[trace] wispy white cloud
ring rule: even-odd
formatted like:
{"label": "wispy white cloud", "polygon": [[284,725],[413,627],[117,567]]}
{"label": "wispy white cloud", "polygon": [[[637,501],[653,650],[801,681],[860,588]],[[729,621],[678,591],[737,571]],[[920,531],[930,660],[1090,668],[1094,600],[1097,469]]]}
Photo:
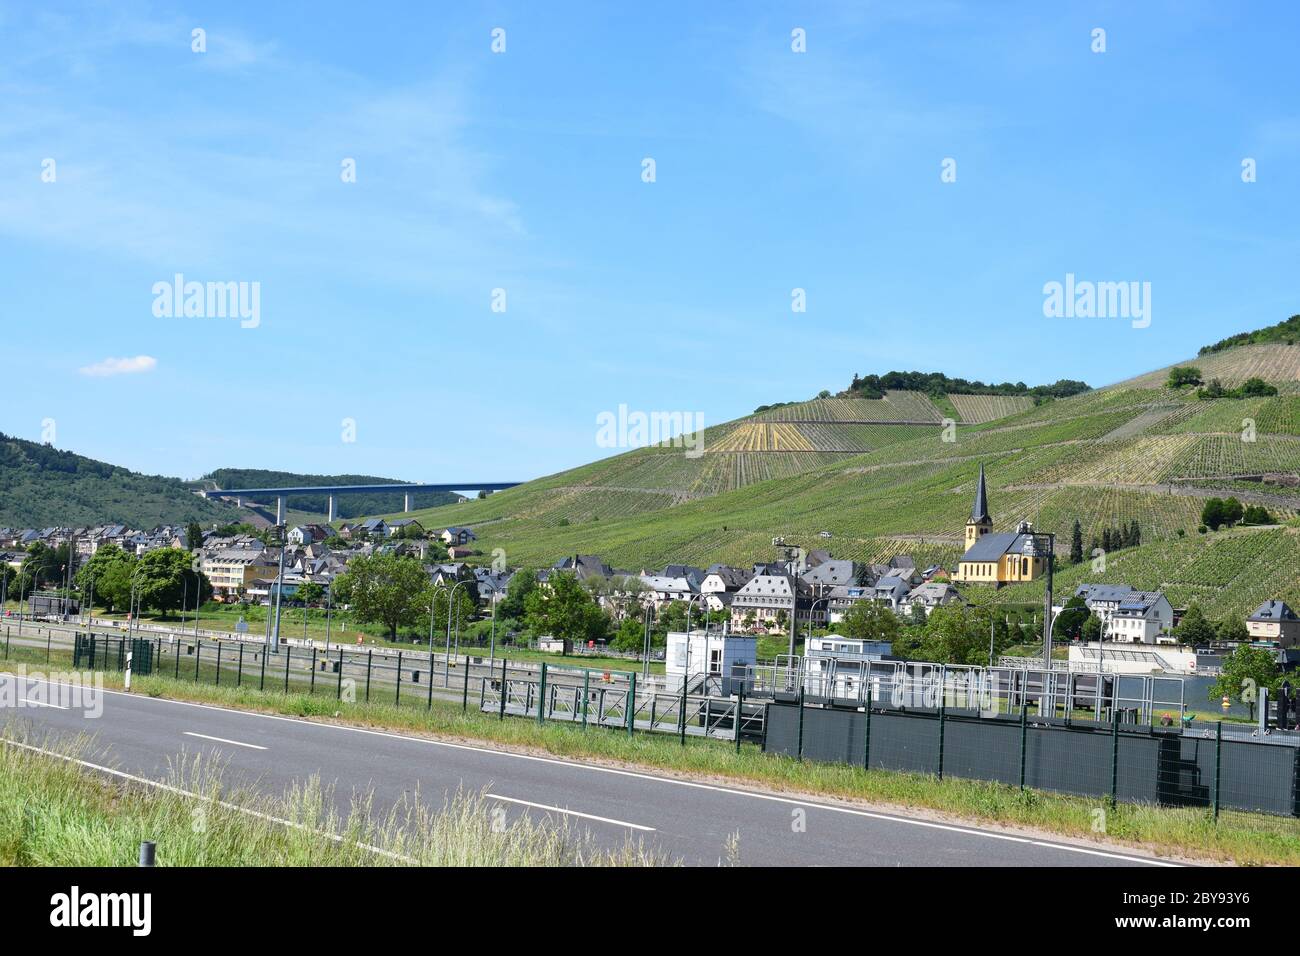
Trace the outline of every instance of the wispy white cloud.
{"label": "wispy white cloud", "polygon": [[108,377],[129,374],[137,374],[152,371],[157,367],[157,361],[153,356],[141,355],[136,357],[116,358],[110,357],[94,364],[83,367],[79,370],[80,374],[89,377]]}

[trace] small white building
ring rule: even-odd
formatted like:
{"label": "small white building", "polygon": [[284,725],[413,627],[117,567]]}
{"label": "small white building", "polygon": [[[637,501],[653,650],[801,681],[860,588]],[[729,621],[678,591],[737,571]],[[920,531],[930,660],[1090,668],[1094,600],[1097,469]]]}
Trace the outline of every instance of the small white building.
{"label": "small white building", "polygon": [[668,632],[667,637],[665,667],[668,689],[680,692],[683,676],[689,678],[693,686],[701,678],[730,678],[732,665],[753,665],[756,661],[756,637],[714,630],[709,631],[692,629],[688,641],[686,632]]}
{"label": "small white building", "polygon": [[1192,649],[1174,645],[1136,648],[1109,642],[1100,645],[1096,642],[1072,642],[1069,647],[1069,669],[1073,672],[1095,672],[1099,669],[1105,673],[1140,675],[1162,674],[1193,675],[1197,673],[1197,653]]}

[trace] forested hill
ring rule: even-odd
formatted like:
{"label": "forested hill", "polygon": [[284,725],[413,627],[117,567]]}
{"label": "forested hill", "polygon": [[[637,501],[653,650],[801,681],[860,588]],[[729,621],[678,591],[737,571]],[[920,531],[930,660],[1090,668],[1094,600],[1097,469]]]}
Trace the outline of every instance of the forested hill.
{"label": "forested hill", "polygon": [[932,396],[951,394],[978,395],[1027,396],[1037,398],[1063,398],[1089,391],[1091,387],[1082,381],[1062,379],[1051,385],[1027,386],[1024,382],[992,384],[950,377],[940,372],[925,373],[917,371],[906,372],[892,371],[882,375],[868,375],[864,377],[855,374],[849,388],[839,393],[838,397],[876,399],[882,398],[890,391],[913,391]]}
{"label": "forested hill", "polygon": [[[316,475],[259,469],[222,468],[205,475],[199,484],[210,489],[214,486],[223,489],[283,487],[293,486],[310,487],[333,485],[394,484],[408,483],[407,480],[365,475]],[[339,496],[337,500],[337,517],[344,518],[399,512],[404,505],[402,493]],[[292,496],[285,501],[290,510],[325,514],[328,508],[328,495],[314,495]],[[422,509],[456,502],[459,496],[453,493],[419,493],[416,502]]]}
{"label": "forested hill", "polygon": [[1274,325],[1249,332],[1240,333],[1201,348],[1197,354],[1204,355],[1220,352],[1241,345],[1270,344],[1279,344],[1292,345],[1300,343],[1300,313]]}
{"label": "forested hill", "polygon": [[145,475],[46,445],[0,434],[0,526],[34,527],[121,523],[136,528],[152,528],[160,524],[181,523],[196,520],[205,523],[234,521],[239,513],[232,507],[198,498],[180,479]]}

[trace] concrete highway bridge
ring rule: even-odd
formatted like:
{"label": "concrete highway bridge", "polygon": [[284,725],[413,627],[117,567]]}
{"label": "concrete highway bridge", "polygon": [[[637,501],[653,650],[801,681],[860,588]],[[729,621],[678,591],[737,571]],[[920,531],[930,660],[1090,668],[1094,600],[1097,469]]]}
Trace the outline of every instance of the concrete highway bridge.
{"label": "concrete highway bridge", "polygon": [[270,488],[218,489],[201,491],[204,498],[221,498],[234,499],[238,507],[243,507],[244,498],[260,502],[275,498],[276,505],[277,524],[284,524],[285,499],[291,496],[328,494],[328,521],[336,520],[336,496],[350,494],[402,493],[404,497],[404,512],[412,511],[412,498],[415,493],[466,491],[497,491],[517,486],[520,482],[463,482],[458,483],[412,483],[345,485],[326,485]]}

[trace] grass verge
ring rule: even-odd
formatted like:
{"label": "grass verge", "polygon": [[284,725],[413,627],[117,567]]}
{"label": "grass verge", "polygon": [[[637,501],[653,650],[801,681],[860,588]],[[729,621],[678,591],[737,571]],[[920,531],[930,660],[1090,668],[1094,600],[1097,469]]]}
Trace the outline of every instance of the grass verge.
{"label": "grass verge", "polygon": [[[272,798],[241,791],[223,792],[219,767],[194,757],[173,769],[167,788],[107,777],[73,762],[7,742],[0,747],[0,866],[134,866],[140,842],[155,841],[158,865],[201,866],[328,866],[385,865],[458,866],[649,866],[669,862],[660,854],[630,841],[613,851],[601,848],[566,823],[535,822],[525,815],[504,822],[497,805],[481,794],[456,794],[437,810],[426,807],[417,798],[404,801],[381,819],[372,814],[370,795],[354,798],[346,814],[339,811],[332,791],[314,778],[303,782],[282,797]],[[85,743],[61,751],[65,757],[77,757]]]}

